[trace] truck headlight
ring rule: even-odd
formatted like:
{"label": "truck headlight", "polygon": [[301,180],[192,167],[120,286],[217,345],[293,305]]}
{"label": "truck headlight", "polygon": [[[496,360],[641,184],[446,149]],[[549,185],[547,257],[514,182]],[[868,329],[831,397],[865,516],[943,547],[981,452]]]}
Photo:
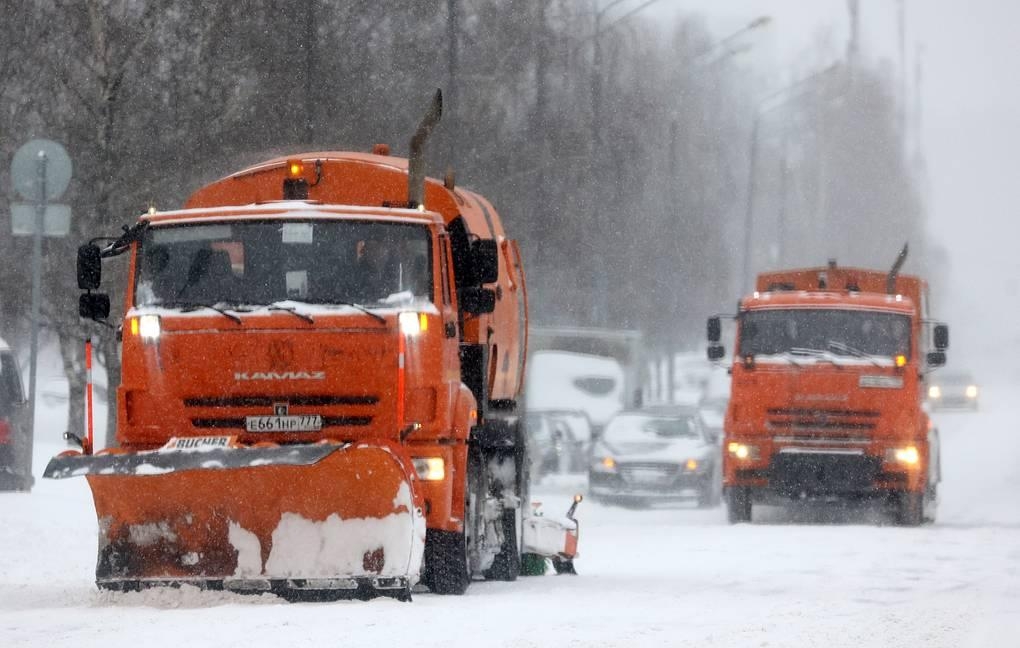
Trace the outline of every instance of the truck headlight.
{"label": "truck headlight", "polygon": [[415,457],[413,461],[414,468],[419,478],[425,481],[440,481],[445,479],[445,463],[443,458],[439,457]]}
{"label": "truck headlight", "polygon": [[730,456],[740,460],[745,460],[749,459],[753,460],[759,458],[759,452],[757,446],[735,442],[731,442],[726,446]]}
{"label": "truck headlight", "polygon": [[418,335],[423,332],[427,331],[428,325],[427,315],[424,313],[408,312],[404,312],[399,314],[399,325],[402,333],[410,338]]}
{"label": "truck headlight", "polygon": [[971,385],[966,388],[965,394],[966,394],[967,398],[973,399],[978,397],[978,389],[975,385]]}
{"label": "truck headlight", "polygon": [[161,324],[159,316],[150,314],[137,317],[131,318],[130,323],[131,334],[139,336],[143,342],[150,343],[157,341],[161,334]]}
{"label": "truck headlight", "polygon": [[918,450],[915,446],[908,446],[899,448],[892,448],[886,451],[886,461],[898,463],[911,467],[917,466],[920,461],[920,454]]}
{"label": "truck headlight", "polygon": [[937,385],[933,385],[929,387],[928,394],[929,399],[939,399],[941,396],[941,388]]}

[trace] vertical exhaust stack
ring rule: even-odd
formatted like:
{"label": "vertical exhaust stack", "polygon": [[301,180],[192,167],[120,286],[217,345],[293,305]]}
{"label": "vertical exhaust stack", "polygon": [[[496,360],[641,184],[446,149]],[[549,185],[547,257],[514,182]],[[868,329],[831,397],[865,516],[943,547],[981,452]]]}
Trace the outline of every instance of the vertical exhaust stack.
{"label": "vertical exhaust stack", "polygon": [[895,290],[896,280],[900,270],[906,259],[908,254],[908,244],[905,243],[887,277],[886,289],[888,294],[894,294]]}
{"label": "vertical exhaust stack", "polygon": [[424,196],[425,168],[424,147],[431,133],[442,117],[442,90],[437,90],[427,111],[410,142],[409,151],[408,176],[408,208],[416,208],[423,204]]}

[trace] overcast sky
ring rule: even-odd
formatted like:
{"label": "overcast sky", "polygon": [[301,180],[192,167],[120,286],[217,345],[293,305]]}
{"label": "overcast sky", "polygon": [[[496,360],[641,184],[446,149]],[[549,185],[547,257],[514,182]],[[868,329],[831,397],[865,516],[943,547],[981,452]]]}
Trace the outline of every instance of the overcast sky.
{"label": "overcast sky", "polygon": [[[957,361],[965,353],[968,363],[990,368],[1001,363],[1007,347],[1009,359],[1019,358],[1020,330],[1016,323],[1020,315],[1020,257],[1017,253],[1020,212],[1015,207],[1020,181],[1020,0],[906,0],[906,41],[911,79],[916,52],[921,51],[921,139],[929,170],[929,229],[949,252],[952,268],[949,303],[936,305],[937,315],[951,322]],[[827,37],[834,45],[831,55],[841,57],[849,31],[847,0],[664,0],[647,10],[663,14],[680,11],[705,14],[710,29],[720,37],[733,32],[761,14],[774,18],[767,30],[756,35],[751,56],[763,69],[780,70],[777,86],[789,80],[816,52],[815,44]],[[899,65],[897,0],[860,0],[862,53],[873,60]],[[1020,370],[1010,368],[1013,377],[1020,376]]]}

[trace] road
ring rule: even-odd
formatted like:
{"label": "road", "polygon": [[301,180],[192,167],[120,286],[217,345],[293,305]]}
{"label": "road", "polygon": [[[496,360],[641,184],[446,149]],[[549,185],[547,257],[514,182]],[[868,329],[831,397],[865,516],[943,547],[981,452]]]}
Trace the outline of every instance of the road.
{"label": "road", "polygon": [[[582,548],[577,577],[547,575],[508,583],[475,583],[464,598],[417,594],[410,605],[388,600],[288,605],[271,596],[251,597],[189,589],[123,594],[99,593],[92,584],[96,544],[96,524],[85,480],[39,481],[32,494],[0,494],[0,643],[4,646],[227,646],[295,645],[324,646],[732,646],[1020,646],[1020,504],[1020,432],[1014,418],[1016,385],[986,390],[981,413],[936,414],[944,445],[944,478],[939,522],[922,528],[896,528],[879,510],[755,509],[755,524],[727,526],[723,509],[702,511],[682,506],[636,511],[582,503]],[[539,496],[550,511],[568,504],[569,494],[562,488],[539,488]],[[37,449],[37,473],[57,445]]]}

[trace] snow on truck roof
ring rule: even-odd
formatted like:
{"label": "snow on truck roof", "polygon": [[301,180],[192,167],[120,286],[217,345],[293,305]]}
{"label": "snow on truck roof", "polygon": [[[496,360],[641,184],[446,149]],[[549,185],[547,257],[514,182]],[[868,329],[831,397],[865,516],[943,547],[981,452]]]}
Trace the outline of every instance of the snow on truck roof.
{"label": "snow on truck roof", "polygon": [[779,308],[786,309],[805,308],[831,308],[853,310],[882,310],[910,314],[916,313],[916,308],[912,299],[904,295],[892,295],[851,291],[810,291],[795,290],[775,292],[756,292],[743,300],[743,307],[749,309],[762,309]]}
{"label": "snow on truck roof", "polygon": [[291,219],[331,219],[384,221],[421,224],[430,223],[442,223],[442,218],[435,212],[404,208],[393,208],[350,205],[328,205],[310,201],[279,201],[275,202],[237,206],[209,207],[175,210],[143,214],[140,218],[154,225],[177,224],[214,220]]}

